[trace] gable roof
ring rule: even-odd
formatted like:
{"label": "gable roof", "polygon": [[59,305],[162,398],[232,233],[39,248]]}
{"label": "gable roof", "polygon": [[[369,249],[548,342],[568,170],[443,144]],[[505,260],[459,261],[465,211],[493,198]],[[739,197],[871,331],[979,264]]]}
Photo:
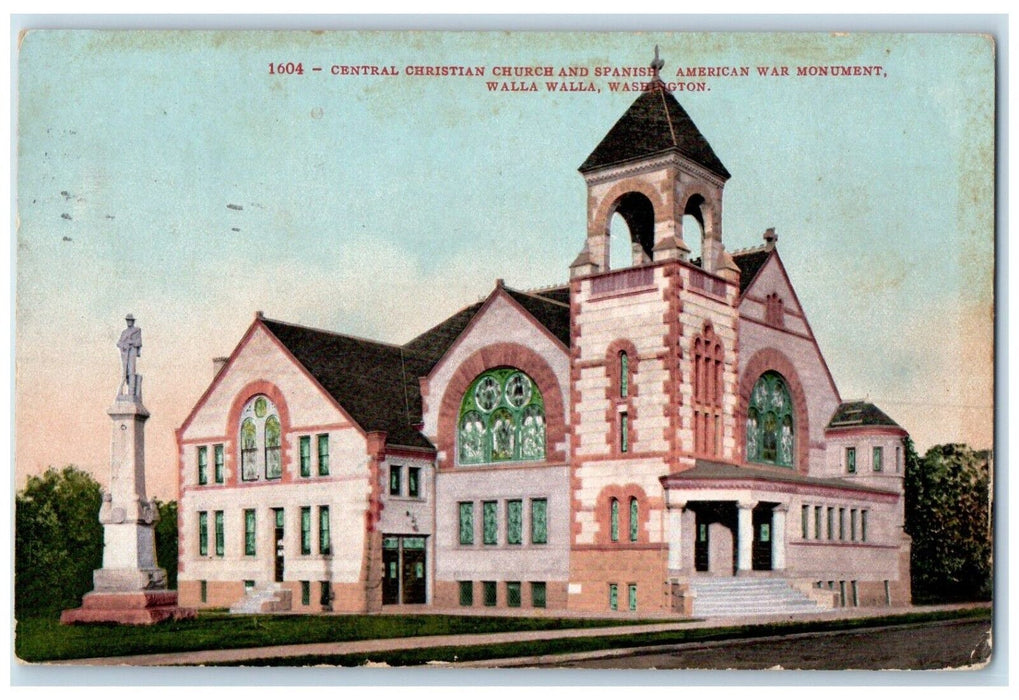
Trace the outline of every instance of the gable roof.
{"label": "gable roof", "polygon": [[827,427],[827,429],[869,426],[884,426],[902,428],[895,421],[873,404],[865,401],[851,401],[840,404],[833,415]]}
{"label": "gable roof", "polygon": [[434,366],[450,346],[457,339],[484,304],[482,300],[462,309],[455,314],[414,338],[403,346],[407,350],[424,358],[429,361],[428,372]]}
{"label": "gable roof", "polygon": [[418,380],[427,370],[428,360],[401,347],[262,318],[262,323],[327,392],[334,398],[365,431],[386,431],[388,443],[407,447],[434,448],[414,426],[421,416],[421,400]]}
{"label": "gable roof", "polygon": [[544,296],[519,291],[504,287],[504,290],[566,347],[570,348],[570,304],[557,301]]}
{"label": "gable roof", "polygon": [[740,294],[742,295],[750,285],[757,274],[768,260],[772,252],[762,248],[745,250],[732,253],[733,260],[740,269]]}
{"label": "gable roof", "polygon": [[583,173],[602,167],[672,151],[677,152],[722,178],[727,179],[731,176],[690,117],[672,94],[660,81],[652,82],[651,88],[640,95],[595,148],[578,170]]}
{"label": "gable roof", "polygon": [[570,287],[567,285],[557,287],[553,287],[529,291],[528,293],[544,297],[568,305],[570,302]]}

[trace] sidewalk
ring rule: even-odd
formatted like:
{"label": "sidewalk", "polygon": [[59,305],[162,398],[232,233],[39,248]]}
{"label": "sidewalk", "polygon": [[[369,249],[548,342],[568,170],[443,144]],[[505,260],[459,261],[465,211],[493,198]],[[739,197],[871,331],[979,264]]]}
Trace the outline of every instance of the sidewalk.
{"label": "sidewalk", "polygon": [[[886,616],[911,612],[928,612],[990,606],[985,604],[967,604],[896,608],[842,608],[813,614],[715,618],[616,627],[533,631],[382,639],[332,643],[319,643],[234,649],[226,649],[70,660],[56,663],[64,665],[119,666],[203,665],[212,663],[233,662],[266,658],[285,658],[312,655],[368,654],[373,652],[394,651],[435,647],[482,645],[555,639],[618,636],[655,632],[788,622],[824,621]],[[612,650],[586,653],[604,653],[611,654]]]}

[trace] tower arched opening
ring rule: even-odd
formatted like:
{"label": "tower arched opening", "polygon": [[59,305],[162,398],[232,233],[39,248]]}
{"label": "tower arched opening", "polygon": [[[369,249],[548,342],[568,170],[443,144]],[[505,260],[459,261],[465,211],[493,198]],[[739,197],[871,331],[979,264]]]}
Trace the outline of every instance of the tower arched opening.
{"label": "tower arched opening", "polygon": [[620,196],[615,205],[615,211],[611,219],[609,228],[610,248],[609,269],[619,269],[648,262],[653,259],[655,214],[653,204],[644,194],[637,192],[629,192]]}
{"label": "tower arched opening", "polygon": [[703,260],[703,252],[704,248],[703,241],[705,234],[705,218],[703,208],[705,201],[704,197],[698,193],[688,198],[682,219],[682,238],[690,250],[689,258],[693,263],[698,264],[702,267],[706,267]]}

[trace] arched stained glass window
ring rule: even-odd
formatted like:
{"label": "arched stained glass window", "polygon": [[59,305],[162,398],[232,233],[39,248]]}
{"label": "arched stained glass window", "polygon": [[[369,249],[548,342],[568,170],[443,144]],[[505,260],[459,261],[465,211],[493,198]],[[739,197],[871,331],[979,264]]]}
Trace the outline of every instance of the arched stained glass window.
{"label": "arched stained glass window", "polygon": [[276,479],[282,477],[282,467],[281,446],[282,430],[277,407],[265,396],[259,395],[248,401],[241,413],[240,419],[239,438],[241,458],[241,479],[247,481],[258,480],[264,469],[265,479]]}
{"label": "arched stained glass window", "polygon": [[748,461],[790,467],[794,466],[795,436],[795,421],[790,393],[783,377],[775,372],[766,372],[758,380],[750,394],[746,425],[746,452]]}
{"label": "arched stained glass window", "polygon": [[610,535],[611,541],[616,542],[619,540],[619,501],[615,498],[610,498]]}
{"label": "arched stained glass window", "polygon": [[462,400],[458,425],[458,450],[459,464],[464,465],[508,461],[531,461],[544,459],[546,450],[545,413],[541,391],[528,375],[514,368],[500,368],[486,371],[474,380]]}
{"label": "arched stained glass window", "polygon": [[619,393],[621,398],[627,398],[629,394],[629,362],[627,353],[625,351],[619,353],[620,389]]}
{"label": "arched stained glass window", "polygon": [[629,513],[629,538],[631,542],[637,542],[639,529],[639,508],[637,499],[635,497],[631,497],[629,503],[630,512]]}

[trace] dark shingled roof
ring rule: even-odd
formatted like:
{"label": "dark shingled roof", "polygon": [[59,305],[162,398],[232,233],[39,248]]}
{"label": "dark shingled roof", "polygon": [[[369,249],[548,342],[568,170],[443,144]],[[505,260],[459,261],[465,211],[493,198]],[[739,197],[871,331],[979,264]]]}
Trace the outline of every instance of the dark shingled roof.
{"label": "dark shingled roof", "polygon": [[570,312],[569,305],[537,295],[504,288],[506,292],[540,323],[544,326],[568,348],[570,345]]}
{"label": "dark shingled roof", "polygon": [[771,252],[764,249],[758,249],[744,252],[733,253],[732,258],[740,270],[740,294],[743,294],[770,256]]}
{"label": "dark shingled roof", "polygon": [[830,429],[835,428],[869,426],[887,426],[901,428],[898,424],[873,404],[861,401],[843,402],[836,410],[827,427]]}
{"label": "dark shingled roof", "polygon": [[670,480],[746,479],[778,483],[788,483],[873,492],[886,490],[858,484],[849,480],[834,478],[821,478],[804,476],[791,470],[782,471],[741,466],[728,463],[697,459],[693,469],[668,475],[666,478]]}
{"label": "dark shingled roof", "polygon": [[529,293],[548,298],[568,305],[570,302],[570,287],[566,284],[565,286],[534,290]]}
{"label": "dark shingled roof", "polygon": [[463,331],[473,318],[484,302],[478,302],[466,307],[447,319],[421,334],[404,345],[405,349],[429,360],[428,371],[434,366],[450,346]]}
{"label": "dark shingled roof", "polygon": [[724,179],[728,179],[730,175],[692,120],[673,95],[662,86],[658,85],[640,95],[607,134],[579,168],[582,173],[601,167],[646,157],[669,151],[676,151]]}
{"label": "dark shingled roof", "polygon": [[421,418],[421,401],[418,380],[429,368],[428,360],[400,347],[266,319],[262,323],[294,356],[324,389],[334,398],[365,431],[386,431],[388,444],[432,449],[431,443],[412,425]]}

